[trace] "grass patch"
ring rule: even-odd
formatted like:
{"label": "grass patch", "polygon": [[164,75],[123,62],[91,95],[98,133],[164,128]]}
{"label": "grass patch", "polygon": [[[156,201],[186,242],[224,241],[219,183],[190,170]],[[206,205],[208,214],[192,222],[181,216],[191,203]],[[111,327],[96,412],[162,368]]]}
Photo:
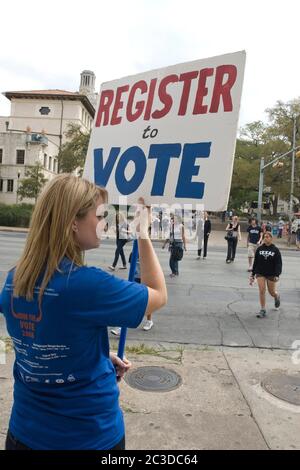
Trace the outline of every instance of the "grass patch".
{"label": "grass patch", "polygon": [[[184,347],[178,346],[173,349],[168,349],[162,346],[158,348],[148,346],[144,343],[139,343],[141,344],[127,345],[125,349],[125,355],[148,355],[158,357],[181,364],[182,362]],[[114,341],[110,341],[111,350],[116,351],[118,350],[118,342]],[[167,353],[176,353],[176,355],[171,355]]]}
{"label": "grass patch", "polygon": [[7,353],[13,351],[14,348],[13,345],[12,339],[9,337],[0,337],[0,340],[4,342],[5,344],[5,352]]}

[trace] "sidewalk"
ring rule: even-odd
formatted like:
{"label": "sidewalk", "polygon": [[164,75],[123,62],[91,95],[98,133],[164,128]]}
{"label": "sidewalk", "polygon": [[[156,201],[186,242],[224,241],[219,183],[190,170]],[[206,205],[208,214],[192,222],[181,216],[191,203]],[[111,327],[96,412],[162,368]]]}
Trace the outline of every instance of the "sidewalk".
{"label": "sidewalk", "polygon": [[[121,385],[120,401],[125,416],[127,449],[187,450],[192,449],[300,449],[300,406],[291,405],[270,395],[261,386],[262,380],[271,372],[281,371],[286,374],[299,374],[299,366],[292,364],[291,352],[249,348],[204,348],[188,347],[184,349],[176,345],[156,345],[148,349],[148,354],[140,355],[128,352],[127,357],[133,362],[133,369],[144,366],[158,366],[174,370],[182,377],[182,383],[177,389],[170,392],[144,392],[133,388],[123,381]],[[10,411],[12,391],[12,369],[13,353],[8,353],[7,365],[0,365],[0,449],[3,449]],[[134,351],[138,351],[137,344]]]}

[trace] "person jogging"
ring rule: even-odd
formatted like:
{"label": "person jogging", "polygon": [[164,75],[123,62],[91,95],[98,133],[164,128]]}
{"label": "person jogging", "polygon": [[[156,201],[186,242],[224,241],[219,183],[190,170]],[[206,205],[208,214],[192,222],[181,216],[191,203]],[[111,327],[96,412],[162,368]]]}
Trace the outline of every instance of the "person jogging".
{"label": "person jogging", "polygon": [[141,211],[138,227],[138,244],[141,274],[141,284],[120,279],[100,269],[84,265],[83,257],[86,250],[98,248],[103,230],[106,225],[104,207],[107,197],[107,191],[83,179],[67,174],[60,174],[47,184],[36,202],[24,250],[16,266],[9,272],[1,295],[3,311],[8,332],[13,341],[16,358],[14,366],[14,399],[6,442],[6,450],[104,450],[125,448],[125,433],[123,417],[119,404],[119,390],[117,382],[130,367],[130,362],[109,352],[107,325],[136,328],[146,315],[162,307],[168,301],[164,275],[148,235],[149,218],[147,208]]}
{"label": "person jogging", "polygon": [[282,271],[282,260],[280,251],[273,243],[273,235],[269,232],[264,232],[262,245],[256,250],[254,262],[250,279],[250,286],[254,283],[255,277],[258,283],[260,304],[261,308],[257,316],[259,318],[264,318],[266,315],[266,285],[270,294],[274,299],[274,304],[275,308],[279,308],[280,304],[280,296],[277,290],[277,283]]}

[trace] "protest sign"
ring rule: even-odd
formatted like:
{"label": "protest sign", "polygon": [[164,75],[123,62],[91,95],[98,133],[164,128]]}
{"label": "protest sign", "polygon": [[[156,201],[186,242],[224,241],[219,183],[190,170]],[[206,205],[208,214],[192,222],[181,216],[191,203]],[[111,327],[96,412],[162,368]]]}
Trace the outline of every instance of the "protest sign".
{"label": "protest sign", "polygon": [[140,196],[144,197],[148,204],[203,204],[207,211],[220,211],[226,209],[229,195],[232,172],[245,62],[245,51],[239,52],[176,65],[104,83],[101,88],[83,176],[106,188],[109,194],[109,204],[119,204],[122,195],[129,205],[135,203]]}

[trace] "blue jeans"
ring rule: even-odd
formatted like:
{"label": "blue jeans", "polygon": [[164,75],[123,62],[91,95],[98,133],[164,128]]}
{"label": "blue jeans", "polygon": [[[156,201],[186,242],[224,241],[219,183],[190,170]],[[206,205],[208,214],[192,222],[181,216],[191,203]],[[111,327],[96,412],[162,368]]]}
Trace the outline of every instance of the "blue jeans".
{"label": "blue jeans", "polygon": [[229,239],[228,238],[227,243],[228,243],[227,256],[226,260],[229,260],[234,261],[236,253],[237,243],[238,243],[238,239],[237,237],[233,237]]}
{"label": "blue jeans", "polygon": [[173,241],[170,247],[171,253],[169,263],[172,274],[178,275],[179,274],[178,265],[179,261],[175,259],[174,258],[172,255],[172,246],[178,246],[182,248],[183,248],[183,242],[179,241]]}
{"label": "blue jeans", "polygon": [[117,248],[115,252],[115,257],[112,266],[115,268],[118,262],[119,256],[121,256],[123,266],[126,266],[126,260],[125,255],[123,249],[128,240],[126,239],[118,239],[117,242]]}

